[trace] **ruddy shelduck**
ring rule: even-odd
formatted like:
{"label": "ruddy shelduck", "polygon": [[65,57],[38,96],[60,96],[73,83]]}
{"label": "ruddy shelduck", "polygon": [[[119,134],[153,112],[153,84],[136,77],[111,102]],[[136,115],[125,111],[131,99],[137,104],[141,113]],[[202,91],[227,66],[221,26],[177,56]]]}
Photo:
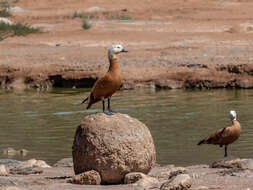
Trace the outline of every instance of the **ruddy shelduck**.
{"label": "ruddy shelduck", "polygon": [[[119,64],[117,58],[117,54],[124,52],[129,52],[125,49],[124,49],[122,45],[113,45],[112,47],[108,49],[108,56],[110,65],[108,70],[106,74],[101,78],[96,81],[92,89],[90,95],[81,103],[88,101],[88,105],[86,109],[89,109],[92,105],[93,104],[99,101],[102,101],[103,108],[103,112],[110,115],[112,114],[112,111],[110,105],[110,100],[112,96],[120,87],[122,83],[122,79],[120,71]],[[108,112],[105,112],[105,99],[108,99]]]}
{"label": "ruddy shelduck", "polygon": [[237,121],[236,116],[236,112],[233,110],[231,110],[229,114],[229,116],[232,122],[232,126],[226,127],[218,130],[207,138],[202,140],[198,143],[198,145],[205,144],[209,144],[220,145],[220,147],[225,146],[225,153],[224,157],[227,157],[227,149],[228,145],[232,143],[238,139],[240,135],[241,131],[240,123]]}

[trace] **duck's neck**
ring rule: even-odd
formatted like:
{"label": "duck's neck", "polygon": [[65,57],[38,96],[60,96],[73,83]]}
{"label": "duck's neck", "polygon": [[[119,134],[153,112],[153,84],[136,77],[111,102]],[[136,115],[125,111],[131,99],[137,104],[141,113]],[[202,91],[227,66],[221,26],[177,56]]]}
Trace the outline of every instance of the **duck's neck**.
{"label": "duck's neck", "polygon": [[112,59],[109,58],[110,66],[109,65],[109,70],[107,70],[111,72],[119,70],[119,65],[117,59],[118,58]]}
{"label": "duck's neck", "polygon": [[235,126],[239,123],[235,118],[233,121],[232,119],[232,124]]}

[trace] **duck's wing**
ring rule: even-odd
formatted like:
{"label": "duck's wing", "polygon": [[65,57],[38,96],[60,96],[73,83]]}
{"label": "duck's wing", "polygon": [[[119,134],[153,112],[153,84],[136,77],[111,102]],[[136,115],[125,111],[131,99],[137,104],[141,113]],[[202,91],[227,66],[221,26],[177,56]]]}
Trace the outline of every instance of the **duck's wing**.
{"label": "duck's wing", "polygon": [[209,144],[223,144],[228,140],[226,139],[230,137],[232,133],[231,132],[231,125],[230,127],[226,127],[218,130],[213,134],[208,137],[206,141],[208,145]]}
{"label": "duck's wing", "polygon": [[96,81],[96,82],[91,92],[93,95],[95,100],[96,99],[100,99],[106,96],[112,87],[111,86],[112,80],[111,82],[111,77],[109,75],[105,75],[105,76]]}

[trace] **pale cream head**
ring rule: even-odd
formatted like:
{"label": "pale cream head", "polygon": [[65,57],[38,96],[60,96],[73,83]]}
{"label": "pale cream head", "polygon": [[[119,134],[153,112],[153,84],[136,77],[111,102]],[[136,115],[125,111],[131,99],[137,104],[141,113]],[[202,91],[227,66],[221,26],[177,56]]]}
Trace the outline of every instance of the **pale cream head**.
{"label": "pale cream head", "polygon": [[236,120],[236,112],[233,110],[232,109],[229,113],[229,116],[231,120]]}
{"label": "pale cream head", "polygon": [[116,54],[118,54],[123,52],[127,53],[125,52],[129,52],[125,49],[124,49],[122,45],[118,44],[119,45],[112,45],[112,47],[108,49],[108,57],[110,60],[115,59],[117,59]]}

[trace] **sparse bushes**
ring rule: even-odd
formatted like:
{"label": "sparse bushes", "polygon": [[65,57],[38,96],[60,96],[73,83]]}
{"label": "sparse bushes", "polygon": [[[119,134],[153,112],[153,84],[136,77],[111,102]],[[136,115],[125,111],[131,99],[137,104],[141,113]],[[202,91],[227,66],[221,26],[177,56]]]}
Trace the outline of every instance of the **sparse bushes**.
{"label": "sparse bushes", "polygon": [[8,1],[6,0],[0,0],[0,7],[6,10],[11,7],[10,6],[10,5]]}
{"label": "sparse bushes", "polygon": [[8,9],[10,6],[8,2],[9,1],[1,0],[0,1],[0,17],[10,17],[11,15],[11,14],[8,10]]}
{"label": "sparse bushes", "polygon": [[74,13],[72,18],[76,18],[87,19],[93,19],[95,16],[92,14],[82,12],[78,13],[76,10],[75,13]]}
{"label": "sparse bushes", "polygon": [[40,31],[39,30],[38,28],[34,28],[29,26],[25,24],[20,23],[14,24],[9,24],[2,22],[0,22],[0,40],[2,40],[7,37],[12,36],[16,36],[14,35],[21,36],[21,35],[23,36],[27,35],[31,33],[35,33]]}
{"label": "sparse bushes", "polygon": [[131,20],[132,18],[130,16],[126,15],[122,15],[118,18],[121,20]]}
{"label": "sparse bushes", "polygon": [[5,9],[1,10],[0,11],[0,17],[10,17],[11,16],[10,12]]}
{"label": "sparse bushes", "polygon": [[79,14],[76,10],[75,13],[74,13],[72,18],[81,18],[83,20],[82,23],[82,28],[86,30],[90,29],[92,25],[86,20],[91,19],[95,18],[94,17],[94,15],[82,12],[80,13]]}
{"label": "sparse bushes", "polygon": [[73,19],[76,18],[81,18],[83,20],[82,23],[82,28],[86,30],[91,28],[92,26],[89,22],[90,19],[95,19],[93,18],[100,19],[98,18],[102,19],[117,20],[132,20],[132,17],[123,13],[113,12],[109,12],[105,11],[100,13],[97,12],[93,14],[89,13],[75,11],[72,17]]}

